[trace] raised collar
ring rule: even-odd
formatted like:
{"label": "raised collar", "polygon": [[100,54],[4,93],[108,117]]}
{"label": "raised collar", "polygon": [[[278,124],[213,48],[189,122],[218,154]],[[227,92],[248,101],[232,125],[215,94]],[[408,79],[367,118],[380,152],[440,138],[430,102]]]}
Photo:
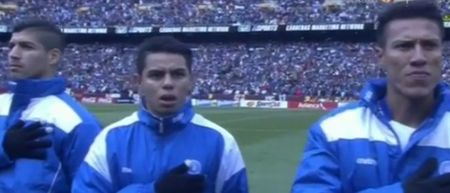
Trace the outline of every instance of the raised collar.
{"label": "raised collar", "polygon": [[41,80],[43,79],[24,79],[13,81],[8,81],[8,87],[10,91],[16,96],[28,98],[34,98],[43,97],[51,95],[55,95],[60,94],[64,92],[66,87],[66,81],[61,77],[54,77],[56,78]]}
{"label": "raised collar", "polygon": [[165,117],[157,117],[145,108],[144,102],[141,103],[138,112],[138,116],[140,121],[146,125],[159,134],[166,134],[174,132],[178,130],[184,129],[190,122],[194,115],[194,113],[190,99],[184,105],[181,110],[173,115]]}
{"label": "raised collar", "polygon": [[[387,79],[374,79],[369,81],[362,90],[360,96],[361,100],[366,104],[373,110],[379,113],[388,120],[392,119],[391,118],[391,114],[388,109],[385,101],[385,97],[387,90]],[[438,117],[443,116],[443,114],[449,110],[450,100],[449,96],[450,92],[449,86],[442,82],[436,86],[435,91],[435,96],[438,100],[437,108],[436,108],[431,117]]]}

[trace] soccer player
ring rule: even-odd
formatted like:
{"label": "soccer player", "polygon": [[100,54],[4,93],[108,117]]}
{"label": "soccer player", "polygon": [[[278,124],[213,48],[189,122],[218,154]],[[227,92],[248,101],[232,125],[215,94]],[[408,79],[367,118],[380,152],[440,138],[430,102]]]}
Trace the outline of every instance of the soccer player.
{"label": "soccer player", "polygon": [[246,169],[238,145],[232,136],[224,129],[200,115],[195,113],[190,101],[190,95],[194,84],[191,70],[192,60],[192,54],[190,48],[183,43],[171,37],[165,36],[157,36],[142,43],[137,54],[137,77],[139,84],[139,92],[142,98],[139,109],[129,116],[105,128],[96,139],[86,157],[74,182],[73,193],[133,193],[137,192],[148,193],[248,193]]}
{"label": "soccer player", "polygon": [[340,108],[324,117],[311,127],[305,150],[291,192],[296,193],[316,193],[320,192],[347,193],[439,193],[450,192],[450,102],[448,86],[441,82],[444,28],[440,9],[431,1],[406,1],[392,4],[379,16],[377,32],[377,49],[380,67],[386,72],[386,78],[370,81],[362,91],[360,100],[353,104]]}
{"label": "soccer player", "polygon": [[63,56],[64,42],[64,37],[58,27],[49,22],[41,20],[27,20],[13,27],[12,34],[9,44],[8,66],[9,88],[10,92],[0,95],[0,192],[17,193],[49,192],[54,193],[70,193],[71,183],[91,144],[101,128],[97,120],[84,109],[73,99],[64,92],[66,88],[65,79],[55,76],[60,61]]}

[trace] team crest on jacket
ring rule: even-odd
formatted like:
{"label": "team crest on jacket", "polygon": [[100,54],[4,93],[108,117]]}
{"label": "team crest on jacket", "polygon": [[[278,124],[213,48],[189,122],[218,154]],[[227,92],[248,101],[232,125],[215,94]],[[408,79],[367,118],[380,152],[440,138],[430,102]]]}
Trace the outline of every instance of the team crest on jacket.
{"label": "team crest on jacket", "polygon": [[188,159],[183,162],[188,166],[189,170],[188,169],[188,174],[194,175],[199,174],[202,172],[202,167],[201,163],[198,160]]}
{"label": "team crest on jacket", "polygon": [[448,161],[444,161],[440,163],[439,170],[439,174],[443,174],[450,173],[450,160],[446,160]]}

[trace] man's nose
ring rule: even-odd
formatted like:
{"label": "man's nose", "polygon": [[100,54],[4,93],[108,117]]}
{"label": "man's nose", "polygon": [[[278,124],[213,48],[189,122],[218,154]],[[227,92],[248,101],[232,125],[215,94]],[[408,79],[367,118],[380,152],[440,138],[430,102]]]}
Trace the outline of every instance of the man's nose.
{"label": "man's nose", "polygon": [[19,51],[17,47],[16,46],[12,48],[11,48],[8,54],[8,57],[13,60],[16,60],[20,58],[19,55]]}
{"label": "man's nose", "polygon": [[413,55],[411,59],[410,64],[413,66],[421,66],[426,65],[427,61],[425,56],[425,52],[422,46],[420,45],[416,45],[413,51]]}
{"label": "man's nose", "polygon": [[173,89],[173,80],[171,76],[170,75],[166,75],[163,80],[163,88],[166,89]]}

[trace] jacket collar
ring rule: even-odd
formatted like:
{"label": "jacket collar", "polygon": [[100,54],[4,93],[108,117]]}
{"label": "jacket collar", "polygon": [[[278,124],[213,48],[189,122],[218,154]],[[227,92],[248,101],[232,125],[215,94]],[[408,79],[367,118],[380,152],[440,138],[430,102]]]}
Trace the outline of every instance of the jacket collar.
{"label": "jacket collar", "polygon": [[51,95],[55,95],[60,94],[64,92],[66,87],[66,81],[61,77],[55,77],[55,78],[43,80],[39,79],[24,79],[13,81],[8,81],[8,87],[11,92],[16,96],[23,98],[34,98],[43,97]]}
{"label": "jacket collar", "polygon": [[158,117],[146,109],[145,102],[141,102],[138,112],[138,117],[140,122],[144,123],[146,125],[152,130],[160,134],[165,134],[173,132],[179,130],[184,129],[190,122],[194,115],[194,113],[190,99],[184,105],[181,110],[173,115],[165,117]]}
{"label": "jacket collar", "polygon": [[25,79],[13,81],[8,81],[8,86],[9,90],[13,93],[13,98],[10,111],[14,111],[20,108],[26,107],[31,101],[35,98],[45,97],[51,95],[57,95],[63,93],[65,90],[66,85],[64,79],[60,77],[49,79],[44,80],[36,79]]}
{"label": "jacket collar", "polygon": [[[387,89],[387,79],[374,79],[369,81],[362,90],[360,95],[361,101],[369,106],[373,110],[380,113],[389,120],[391,119],[390,113],[388,109],[385,101],[385,97]],[[437,109],[433,112],[432,117],[441,117],[445,112],[449,110],[450,100],[449,96],[450,92],[449,86],[442,82],[436,86],[435,91],[435,96],[438,100]]]}

